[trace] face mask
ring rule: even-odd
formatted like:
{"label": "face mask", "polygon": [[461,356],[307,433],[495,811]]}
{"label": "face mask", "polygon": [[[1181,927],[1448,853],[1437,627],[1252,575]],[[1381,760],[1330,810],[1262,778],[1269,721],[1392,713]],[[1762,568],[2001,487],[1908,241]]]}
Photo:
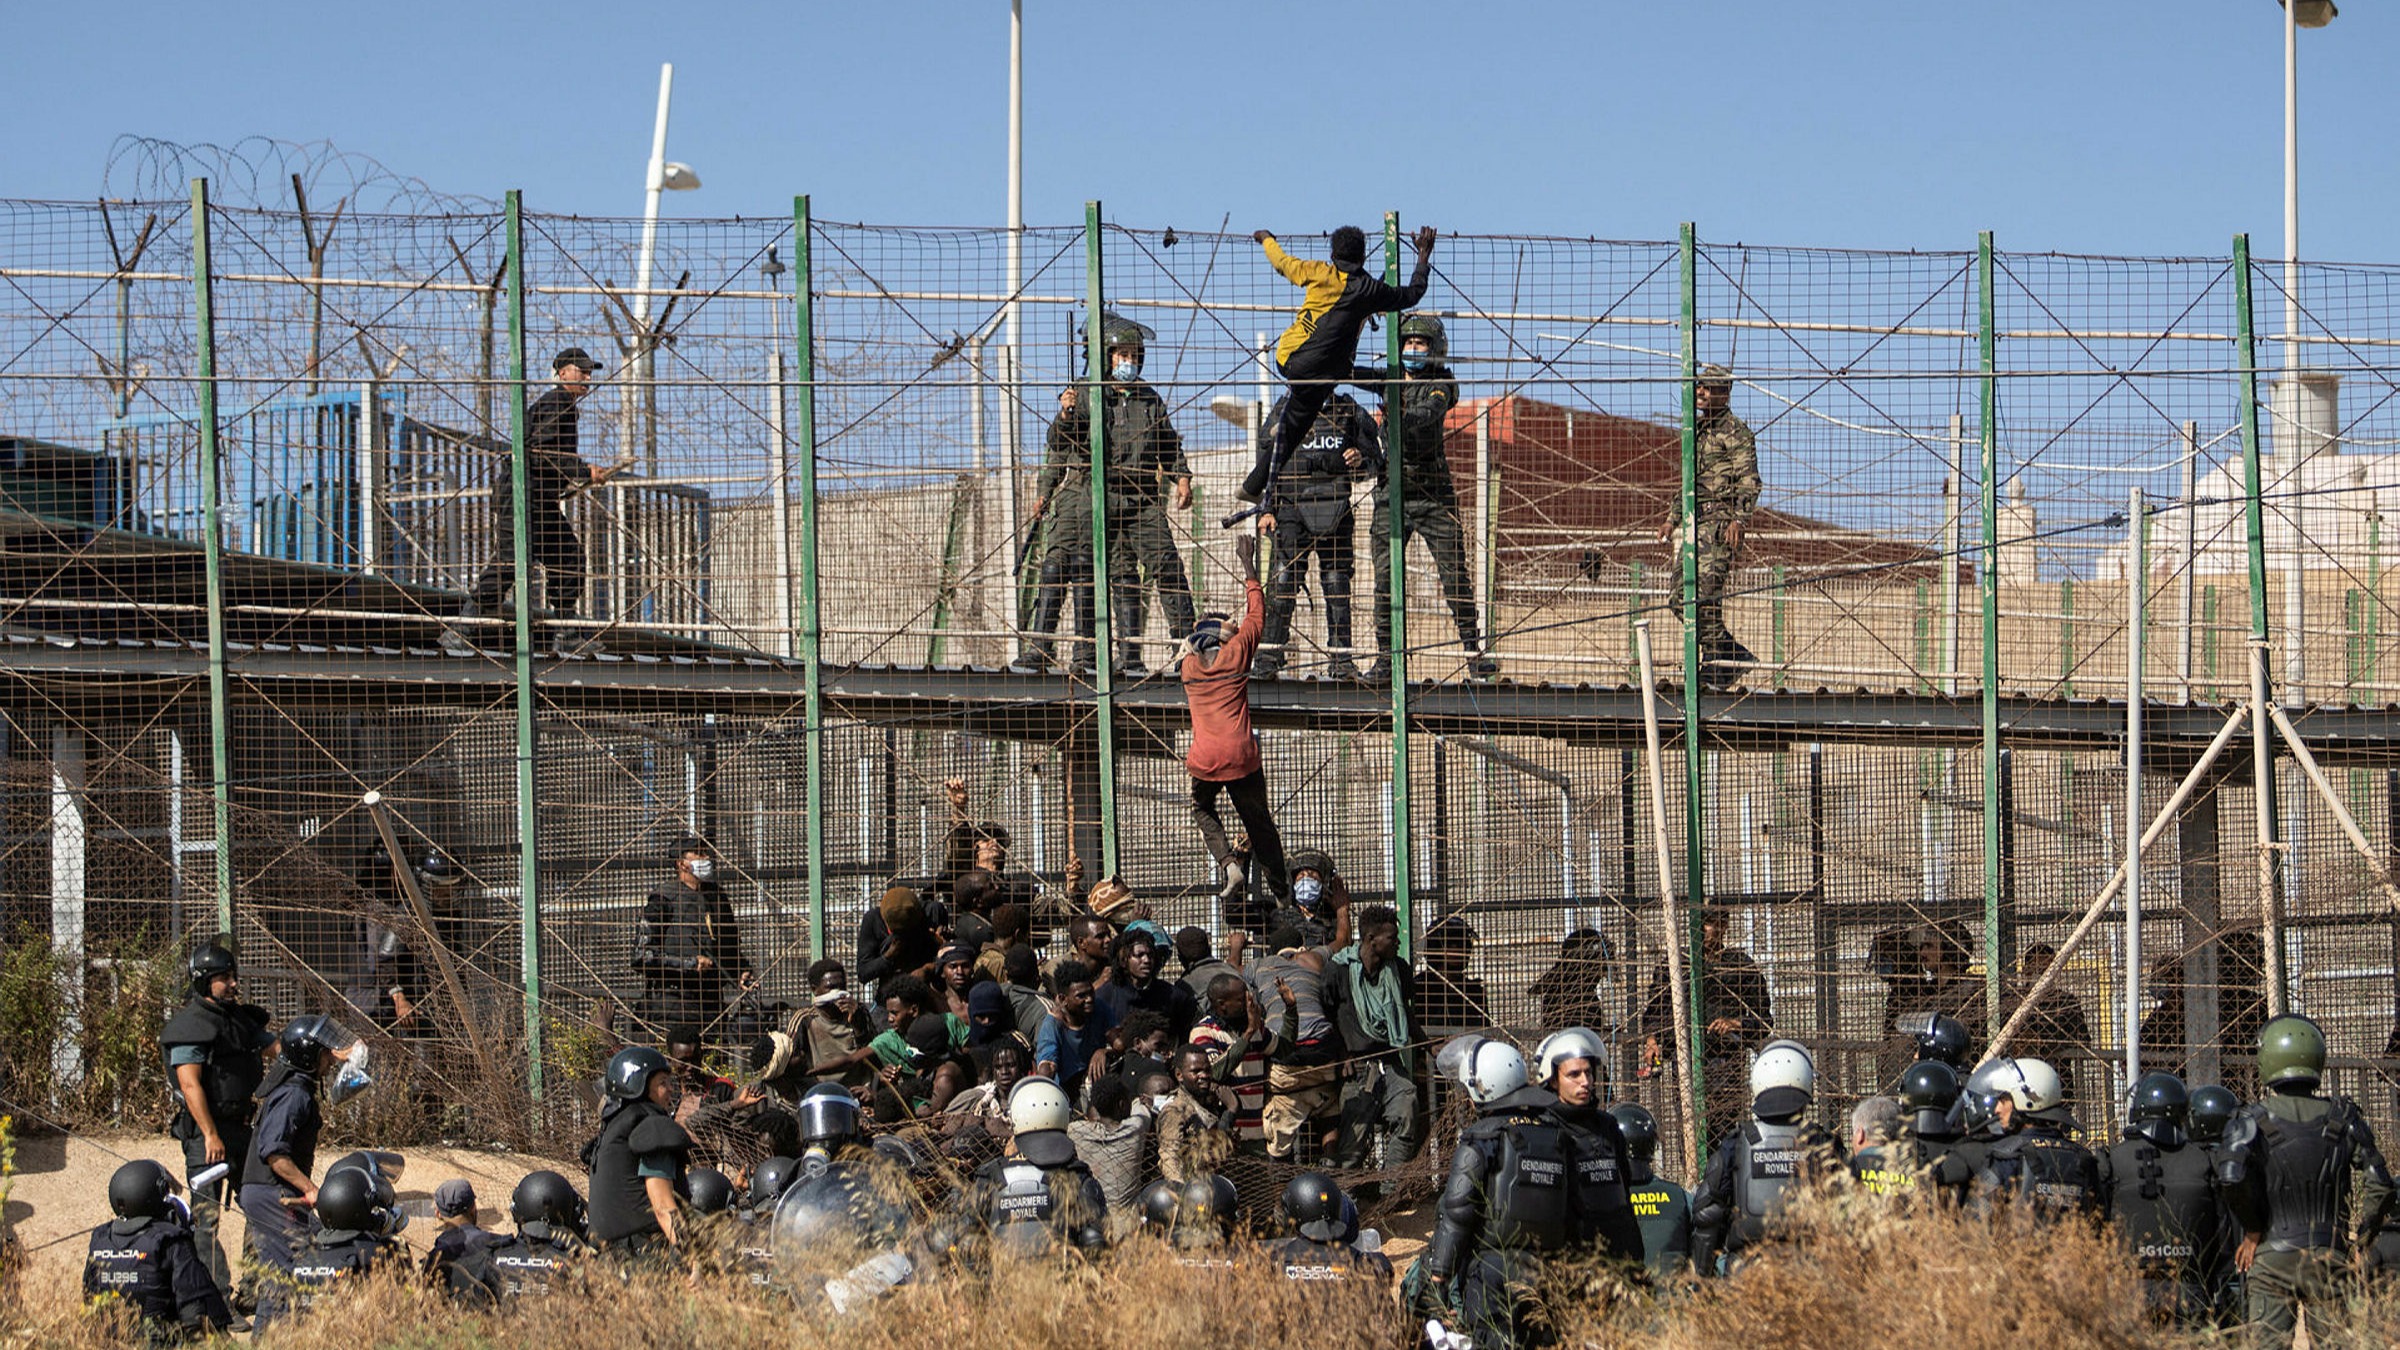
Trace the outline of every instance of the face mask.
{"label": "face mask", "polygon": [[707,859],[697,859],[688,864],[689,871],[694,879],[704,883],[713,879],[715,868],[713,860]]}
{"label": "face mask", "polygon": [[1407,370],[1414,371],[1420,370],[1430,363],[1430,354],[1419,352],[1404,352],[1401,359],[1403,365]]}
{"label": "face mask", "polygon": [[1296,903],[1303,908],[1313,908],[1321,897],[1323,888],[1321,880],[1312,876],[1295,879],[1292,883],[1292,891]]}
{"label": "face mask", "polygon": [[1111,367],[1112,378],[1120,382],[1129,382],[1138,377],[1141,369],[1139,362],[1117,361]]}
{"label": "face mask", "polygon": [[1163,1113],[1173,1100],[1172,1096],[1168,1094],[1153,1095],[1149,1100],[1154,1114]]}

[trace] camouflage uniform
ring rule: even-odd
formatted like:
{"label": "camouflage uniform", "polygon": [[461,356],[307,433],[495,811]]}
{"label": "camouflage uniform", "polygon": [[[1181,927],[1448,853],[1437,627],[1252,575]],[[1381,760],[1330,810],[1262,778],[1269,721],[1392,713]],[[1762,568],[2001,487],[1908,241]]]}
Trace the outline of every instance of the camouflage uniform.
{"label": "camouflage uniform", "polygon": [[[1118,634],[1129,657],[1139,656],[1136,641],[1144,622],[1139,568],[1157,588],[1179,636],[1193,625],[1189,584],[1166,521],[1163,498],[1166,481],[1189,476],[1188,463],[1163,401],[1151,386],[1138,380],[1106,384],[1103,396],[1109,411],[1105,449],[1111,545],[1110,569]],[[1073,409],[1062,412],[1049,429],[1044,467],[1037,481],[1037,496],[1048,502],[1039,589],[1030,626],[1035,636],[1029,649],[1034,660],[1044,659],[1069,588],[1076,592],[1076,633],[1088,641],[1094,633],[1093,527],[1089,481],[1090,421],[1083,392]]]}
{"label": "camouflage uniform", "polygon": [[[1402,368],[1358,367],[1351,380],[1371,390],[1391,388],[1399,406],[1396,424],[1387,398],[1385,435],[1403,457],[1402,546],[1410,535],[1424,538],[1462,645],[1472,658],[1482,651],[1478,616],[1464,550],[1460,510],[1444,446],[1445,419],[1458,400],[1458,386],[1450,368],[1435,360],[1411,375]],[[1388,480],[1376,493],[1370,529],[1377,659],[1368,676],[1372,681],[1388,678],[1392,651],[1390,506]]]}
{"label": "camouflage uniform", "polygon": [[1730,409],[1703,417],[1697,429],[1698,492],[1698,635],[1704,662],[1751,661],[1755,657],[1732,636],[1723,618],[1723,593],[1734,566],[1737,549],[1725,541],[1727,527],[1737,521],[1746,521],[1756,508],[1762,485],[1758,471],[1754,433]]}

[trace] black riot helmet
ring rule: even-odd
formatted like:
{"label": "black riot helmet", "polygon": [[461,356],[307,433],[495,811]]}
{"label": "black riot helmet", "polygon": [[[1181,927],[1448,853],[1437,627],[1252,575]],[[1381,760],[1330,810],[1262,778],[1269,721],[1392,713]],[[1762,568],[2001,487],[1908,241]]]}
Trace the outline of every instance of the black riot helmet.
{"label": "black riot helmet", "polygon": [[109,1182],[108,1195],[111,1211],[119,1218],[165,1219],[174,1212],[173,1197],[176,1187],[174,1179],[164,1167],[154,1161],[137,1160],[125,1164],[115,1171]]}
{"label": "black riot helmet", "polygon": [[204,998],[209,997],[209,985],[217,976],[238,975],[238,962],[233,953],[221,944],[212,941],[196,948],[191,954],[187,967],[193,995]]}
{"label": "black riot helmet", "polygon": [[1320,1242],[1347,1243],[1354,1234],[1354,1209],[1344,1191],[1330,1175],[1315,1170],[1297,1174],[1287,1185],[1281,1199],[1281,1207],[1286,1217],[1293,1222],[1301,1236]]}
{"label": "black riot helmet", "polygon": [[2243,1105],[2238,1095],[2226,1087],[2210,1084],[2189,1091],[2186,1115],[2188,1132],[2194,1141],[2213,1146],[2222,1141],[2225,1129]]}
{"label": "black riot helmet", "polygon": [[1946,1061],[1928,1058],[1911,1065],[1902,1075],[1897,1094],[1904,1109],[1914,1114],[1917,1134],[1939,1138],[1952,1133],[1954,1112],[1963,1091],[1956,1068]]}
{"label": "black riot helmet", "polygon": [[537,1222],[564,1228],[579,1228],[585,1204],[582,1198],[565,1175],[549,1170],[537,1170],[526,1175],[517,1185],[511,1197],[510,1212],[512,1219],[520,1225]]}
{"label": "black riot helmet", "polygon": [[1189,1236],[1212,1236],[1219,1239],[1231,1236],[1238,1218],[1239,1208],[1238,1192],[1233,1182],[1221,1173],[1187,1179],[1180,1191],[1180,1228]]}
{"label": "black riot helmet", "polygon": [[1138,1213],[1142,1231],[1156,1237],[1169,1237],[1176,1227],[1180,1212],[1181,1190],[1174,1182],[1162,1178],[1152,1183],[1141,1192],[1138,1203]]}
{"label": "black riot helmet", "polygon": [[336,1167],[318,1189],[314,1210],[324,1227],[382,1234],[396,1232],[405,1222],[405,1216],[394,1209],[394,1196],[389,1184],[360,1167]]}
{"label": "black riot helmet", "polygon": [[671,1065],[660,1051],[648,1047],[630,1046],[617,1052],[608,1062],[603,1075],[603,1089],[606,1097],[624,1101],[637,1100],[646,1097],[653,1074],[670,1072]]}
{"label": "black riot helmet", "polygon": [[1970,1049],[1969,1032],[1959,1020],[1946,1014],[1935,1012],[1911,1019],[1910,1030],[1920,1059],[1943,1062],[1955,1070],[1963,1069]]}
{"label": "black riot helmet", "polygon": [[2183,1081],[2173,1073],[2157,1071],[2145,1075],[2135,1084],[2128,1113],[2129,1131],[2162,1146],[2175,1147],[2185,1141],[2189,1106],[2189,1095]]}
{"label": "black riot helmet", "polygon": [[783,1156],[771,1157],[753,1170],[749,1183],[748,1198],[752,1208],[771,1207],[799,1177],[801,1169],[799,1160]]}
{"label": "black riot helmet", "polygon": [[453,889],[465,880],[465,871],[444,852],[433,850],[425,854],[416,866],[416,873],[421,884],[441,890]]}
{"label": "black riot helmet", "polygon": [[698,1214],[717,1214],[730,1208],[734,1194],[733,1184],[722,1172],[712,1167],[691,1168],[686,1175],[686,1188],[691,1209]]}
{"label": "black riot helmet", "polygon": [[1659,1129],[1655,1116],[1646,1108],[1631,1101],[1609,1107],[1610,1113],[1617,1123],[1624,1138],[1629,1157],[1647,1163],[1654,1159],[1659,1141]]}
{"label": "black riot helmet", "polygon": [[797,1105],[796,1113],[799,1136],[804,1148],[821,1147],[830,1150],[843,1144],[855,1142],[861,1134],[861,1113],[856,1100],[837,1085],[831,1085],[835,1090],[831,1092],[810,1091]]}
{"label": "black riot helmet", "polygon": [[343,1053],[356,1043],[356,1039],[331,1019],[319,1014],[305,1014],[294,1018],[283,1027],[278,1036],[281,1060],[298,1072],[315,1073],[321,1070],[329,1054]]}

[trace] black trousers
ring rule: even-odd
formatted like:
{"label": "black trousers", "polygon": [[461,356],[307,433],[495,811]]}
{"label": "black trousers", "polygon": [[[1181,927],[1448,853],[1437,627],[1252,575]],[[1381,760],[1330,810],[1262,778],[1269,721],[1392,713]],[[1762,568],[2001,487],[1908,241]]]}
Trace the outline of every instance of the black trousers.
{"label": "black trousers", "polygon": [[[1270,808],[1263,769],[1229,782],[1191,779],[1194,822],[1200,830],[1212,858],[1220,865],[1232,850],[1217,805],[1220,794],[1229,794],[1251,844],[1251,857],[1278,902],[1289,902],[1289,885],[1284,850]],[[1272,909],[1255,898],[1251,887],[1237,899],[1234,911],[1227,915],[1228,926],[1263,933]]]}
{"label": "black trousers", "polygon": [[[535,503],[529,514],[531,560],[545,575],[549,604],[563,616],[571,616],[579,609],[586,584],[584,541],[575,533],[561,503]],[[472,612],[481,615],[495,614],[515,570],[514,516],[504,493],[495,493],[494,557],[479,578],[471,595]],[[520,603],[531,603],[531,586],[518,587]]]}

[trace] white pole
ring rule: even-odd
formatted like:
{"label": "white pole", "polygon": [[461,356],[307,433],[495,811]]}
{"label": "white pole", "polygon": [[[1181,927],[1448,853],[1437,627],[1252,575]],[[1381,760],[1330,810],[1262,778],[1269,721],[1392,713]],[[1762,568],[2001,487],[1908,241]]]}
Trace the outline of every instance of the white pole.
{"label": "white pole", "polygon": [[2283,908],[2280,892],[2276,885],[2275,780],[2271,738],[2268,643],[2255,637],[2249,642],[2256,847],[2255,863],[2267,982],[2267,1012],[2270,1017],[2283,1015],[2286,1010],[2284,981]]}
{"label": "white pole", "polygon": [[[1018,479],[1022,462],[1021,413],[1021,307],[1017,297],[1022,287],[1022,0],[1011,0],[1007,174],[1007,301],[1005,305],[1005,335],[1000,366],[1004,387],[999,406],[1003,471],[1002,515],[1009,542],[1003,553],[1008,565],[1002,610],[1009,629],[1017,623],[1016,588],[1021,582],[1015,570],[1015,549],[1021,528]],[[1008,644],[1011,660],[1023,654],[1021,638]]]}
{"label": "white pole", "polygon": [[1488,402],[1477,411],[1475,422],[1475,455],[1476,489],[1473,535],[1475,569],[1471,587],[1477,596],[1480,625],[1487,649],[1495,645],[1495,622],[1496,600],[1492,559],[1492,522],[1494,517],[1490,509],[1493,478],[1489,419],[1491,409]]}
{"label": "white pole", "polygon": [[2147,575],[2145,503],[2142,489],[2136,486],[2129,492],[2129,607],[2127,653],[2127,713],[2125,821],[2126,918],[2125,923],[2125,1082],[2129,1091],[2140,1076],[2139,1031],[2143,983],[2142,900],[2142,754]]}
{"label": "white pole", "polygon": [[2196,700],[2192,680],[2194,647],[2195,604],[2197,591],[2198,477],[2197,422],[2187,420],[2182,426],[2182,451],[2184,458],[2182,509],[2185,536],[2181,573],[2177,674],[2183,702],[2189,704]]}
{"label": "white pole", "polygon": [[1698,1119],[1691,1089],[1691,1014],[1685,982],[1671,846],[1664,794],[1665,790],[1657,691],[1648,620],[1638,620],[1634,625],[1643,698],[1648,794],[1651,810],[1654,852],[1660,888],[1661,945],[1667,962],[1676,1049],[1672,1060],[1684,1067],[1675,1077],[1683,1125],[1682,1153],[1686,1176],[1699,1176]]}
{"label": "white pole", "polygon": [[648,321],[658,219],[665,180],[665,153],[672,85],[672,63],[662,63],[651,153],[646,166],[646,186],[643,235],[637,266],[636,289],[632,304],[634,353],[625,387],[620,459],[629,463],[633,457],[641,389],[651,374],[651,349]]}
{"label": "white pole", "polygon": [[[83,1081],[81,1008],[88,965],[86,945],[87,817],[86,777],[87,743],[84,733],[66,724],[53,727],[51,742],[50,881],[52,948],[63,969],[67,996],[58,1036],[52,1047],[54,1077],[61,1083],[72,1085]],[[217,848],[230,848],[230,842],[219,838]]]}
{"label": "white pole", "polygon": [[2286,584],[2285,698],[2296,706],[2303,695],[2306,664],[2305,605],[2305,551],[2306,461],[2309,453],[2297,426],[2303,395],[2296,376],[2302,362],[2297,337],[2300,320],[2297,265],[2299,245],[2297,47],[2297,0],[2283,0],[2284,28],[2284,367],[2286,372],[2274,428],[2278,450],[2288,439],[2291,449],[2288,485],[2300,493],[2292,499],[2290,517],[2293,543]]}
{"label": "white pole", "polygon": [[2297,338],[2299,323],[2296,262],[2299,249],[2297,43],[2297,0],[2285,0],[2281,7],[2284,14],[2284,213],[2285,369],[2297,371],[2301,363]]}

